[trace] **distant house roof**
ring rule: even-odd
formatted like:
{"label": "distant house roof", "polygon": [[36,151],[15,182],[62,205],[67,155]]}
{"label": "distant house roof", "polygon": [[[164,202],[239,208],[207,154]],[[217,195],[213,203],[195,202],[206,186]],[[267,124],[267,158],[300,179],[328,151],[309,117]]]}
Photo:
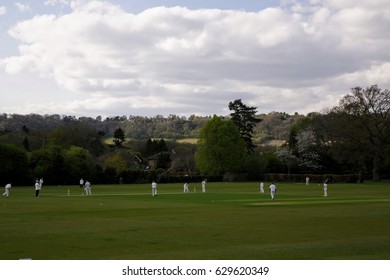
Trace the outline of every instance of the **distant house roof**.
{"label": "distant house roof", "polygon": [[166,152],[160,152],[158,153],[153,155],[147,158],[147,160],[157,160],[159,156],[163,153],[168,153]]}

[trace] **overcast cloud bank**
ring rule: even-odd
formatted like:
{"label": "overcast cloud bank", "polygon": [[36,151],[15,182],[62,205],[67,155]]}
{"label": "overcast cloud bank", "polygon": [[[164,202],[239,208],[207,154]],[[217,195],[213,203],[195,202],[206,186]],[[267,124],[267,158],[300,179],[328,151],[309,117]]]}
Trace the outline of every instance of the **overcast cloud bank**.
{"label": "overcast cloud bank", "polygon": [[[12,75],[21,79],[28,73],[39,76],[38,82],[52,80],[60,88],[59,92],[42,92],[46,99],[36,102],[9,104],[0,111],[24,113],[57,113],[93,116],[132,115],[154,116],[158,114],[196,115],[229,114],[228,103],[239,98],[247,105],[258,107],[258,111],[266,113],[271,111],[308,113],[336,105],[341,97],[350,92],[351,87],[377,84],[382,88],[389,88],[390,82],[390,3],[385,0],[363,0],[357,5],[352,1],[284,1],[280,7],[272,7],[256,12],[249,12],[237,10],[205,9],[192,10],[184,7],[156,7],[134,14],[108,2],[98,1],[47,1],[48,5],[70,5],[71,12],[63,14],[43,14],[15,24],[8,33],[19,42],[19,55],[0,59],[0,75]],[[0,7],[0,13],[5,13],[7,9]],[[28,83],[25,89],[27,95],[29,88]],[[72,96],[69,101],[64,95]]]}

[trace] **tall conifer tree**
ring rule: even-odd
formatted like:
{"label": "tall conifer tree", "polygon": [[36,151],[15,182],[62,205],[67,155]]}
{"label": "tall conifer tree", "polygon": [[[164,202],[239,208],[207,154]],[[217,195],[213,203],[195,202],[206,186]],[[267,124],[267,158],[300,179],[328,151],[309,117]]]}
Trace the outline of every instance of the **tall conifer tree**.
{"label": "tall conifer tree", "polygon": [[256,107],[249,107],[242,103],[241,99],[238,99],[229,103],[229,111],[233,111],[230,115],[233,122],[239,130],[242,139],[245,141],[247,149],[248,154],[252,154],[256,145],[252,142],[253,131],[257,123],[258,123],[262,120],[256,118]]}

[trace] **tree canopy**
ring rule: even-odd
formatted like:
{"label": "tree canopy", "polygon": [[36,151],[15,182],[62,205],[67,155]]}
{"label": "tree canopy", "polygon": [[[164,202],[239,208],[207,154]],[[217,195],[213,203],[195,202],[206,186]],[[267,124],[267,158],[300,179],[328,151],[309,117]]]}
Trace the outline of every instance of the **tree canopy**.
{"label": "tree canopy", "polygon": [[220,117],[214,116],[202,129],[199,136],[197,153],[195,154],[196,166],[198,167],[202,174],[213,175],[222,175],[226,172],[235,172],[239,171],[245,161],[246,147],[245,143],[242,139],[239,131],[231,120],[224,120]]}
{"label": "tree canopy", "polygon": [[387,90],[381,90],[376,84],[365,89],[358,87],[351,89],[351,93],[342,98],[338,107],[334,108],[332,117],[333,117],[332,127],[334,128],[332,136],[334,137],[332,144],[336,147],[345,151],[349,151],[348,154],[355,154],[354,158],[360,162],[360,167],[365,166],[364,162],[368,161],[373,173],[373,180],[379,180],[379,173],[385,159],[390,156],[390,92]]}
{"label": "tree canopy", "polygon": [[117,128],[114,132],[114,138],[113,142],[114,142],[116,146],[122,146],[122,145],[126,140],[126,138],[125,133],[123,129],[119,127],[120,128]]}
{"label": "tree canopy", "polygon": [[241,99],[238,99],[229,103],[229,110],[234,111],[230,115],[231,119],[238,129],[240,133],[242,139],[245,141],[248,154],[252,154],[256,146],[253,142],[252,138],[253,136],[254,129],[257,123],[258,123],[262,120],[256,118],[256,107],[250,107],[242,103]]}

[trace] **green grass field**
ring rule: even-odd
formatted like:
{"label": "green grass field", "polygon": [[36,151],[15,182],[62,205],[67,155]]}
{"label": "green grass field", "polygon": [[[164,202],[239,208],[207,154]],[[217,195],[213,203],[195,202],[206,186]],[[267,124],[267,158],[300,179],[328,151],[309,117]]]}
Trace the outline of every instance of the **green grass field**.
{"label": "green grass field", "polygon": [[[0,197],[0,236],[1,244],[0,260],[27,258],[46,260],[136,260],[205,259],[209,260],[224,259],[310,260],[337,259],[390,259],[390,182],[355,184],[329,184],[327,197],[322,197],[322,188],[317,184],[306,185],[300,184],[279,183],[276,200],[272,201],[268,193],[260,195],[258,182],[246,183],[207,183],[207,193],[200,193],[200,183],[190,183],[190,193],[184,194],[182,184],[159,184],[158,197],[151,197],[151,185],[92,185],[93,197],[82,196],[78,186],[44,186],[40,198],[35,198],[33,187],[12,187],[9,198]],[[193,192],[195,185],[198,192]]]}

